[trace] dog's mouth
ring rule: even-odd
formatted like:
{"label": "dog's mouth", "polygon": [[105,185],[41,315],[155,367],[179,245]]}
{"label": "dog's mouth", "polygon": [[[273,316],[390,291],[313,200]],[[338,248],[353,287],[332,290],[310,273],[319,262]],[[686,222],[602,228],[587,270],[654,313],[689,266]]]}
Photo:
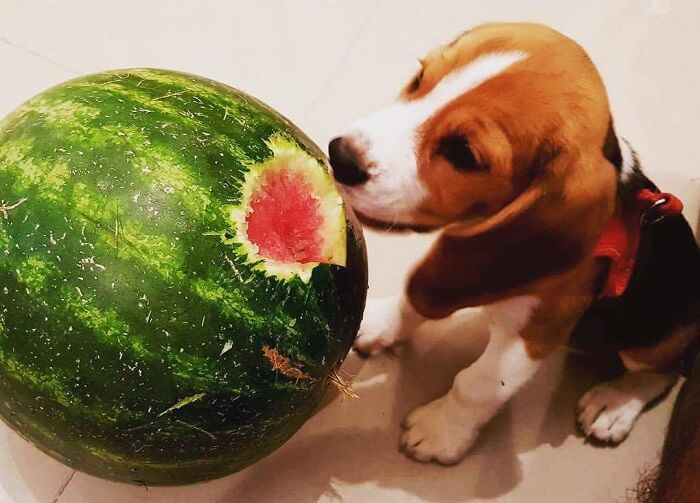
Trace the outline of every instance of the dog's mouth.
{"label": "dog's mouth", "polygon": [[381,231],[398,233],[407,232],[428,233],[436,230],[439,226],[433,226],[421,224],[413,223],[391,222],[371,217],[357,210],[353,210],[362,224],[370,228]]}

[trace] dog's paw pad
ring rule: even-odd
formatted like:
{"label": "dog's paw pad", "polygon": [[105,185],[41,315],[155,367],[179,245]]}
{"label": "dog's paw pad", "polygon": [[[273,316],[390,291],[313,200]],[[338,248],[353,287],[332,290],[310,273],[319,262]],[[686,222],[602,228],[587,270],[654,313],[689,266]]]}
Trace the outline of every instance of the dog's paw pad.
{"label": "dog's paw pad", "polygon": [[592,437],[603,442],[618,443],[624,440],[629,434],[635,422],[645,405],[644,401],[615,385],[615,381],[595,386],[582,396],[579,402],[580,413],[577,420],[587,437]]}
{"label": "dog's paw pad", "polygon": [[400,448],[408,456],[418,461],[425,462],[433,461],[441,464],[450,465],[459,462],[467,451],[472,445],[478,432],[478,425],[472,425],[464,418],[462,413],[451,407],[446,397],[442,397],[424,406],[418,408],[406,416],[402,424],[403,431],[400,441]]}

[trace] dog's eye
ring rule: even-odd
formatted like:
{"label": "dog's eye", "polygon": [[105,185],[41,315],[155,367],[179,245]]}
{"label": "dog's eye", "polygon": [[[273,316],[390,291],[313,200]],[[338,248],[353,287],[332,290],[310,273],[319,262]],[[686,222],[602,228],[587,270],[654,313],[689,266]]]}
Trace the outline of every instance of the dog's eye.
{"label": "dog's eye", "polygon": [[409,85],[408,89],[409,93],[412,93],[418,90],[424,74],[424,70],[422,67],[420,71],[414,78]]}
{"label": "dog's eye", "polygon": [[478,164],[466,138],[460,135],[448,135],[441,139],[436,152],[441,155],[453,165],[455,169],[462,171],[481,171],[485,169]]}

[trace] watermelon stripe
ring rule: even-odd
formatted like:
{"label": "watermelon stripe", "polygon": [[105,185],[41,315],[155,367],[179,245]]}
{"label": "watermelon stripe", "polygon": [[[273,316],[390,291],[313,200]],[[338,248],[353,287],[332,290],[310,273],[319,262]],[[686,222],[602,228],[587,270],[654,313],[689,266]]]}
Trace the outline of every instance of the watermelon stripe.
{"label": "watermelon stripe", "polygon": [[[137,357],[141,358],[162,359],[162,353],[152,353],[146,350],[144,340],[136,335],[124,322],[120,321],[114,311],[94,306],[90,300],[86,298],[78,288],[61,287],[54,304],[54,310],[62,310],[65,315],[82,323],[84,327],[91,329],[100,340],[106,344],[114,344],[118,348],[124,351],[128,349]],[[17,265],[10,256],[9,261],[13,263],[19,279],[27,287],[27,292],[45,300],[52,299],[53,285],[60,284],[62,278],[54,265],[39,257],[32,256]],[[208,368],[207,360],[202,359],[190,359],[186,363],[187,368]],[[184,367],[185,362],[183,358],[173,354],[168,354],[166,359],[179,364]],[[187,373],[182,373],[181,378],[186,379],[196,379],[194,375]],[[6,236],[4,228],[0,227],[3,231],[1,235]]]}
{"label": "watermelon stripe", "polygon": [[[34,369],[0,350],[0,366],[4,375],[8,377],[31,386],[34,391],[41,395],[45,394],[49,396],[57,403],[65,407],[78,412],[81,416],[102,422],[117,422],[112,410],[84,404],[78,397],[66,393],[65,381],[55,374],[47,374],[42,371]],[[131,419],[139,419],[143,415],[133,412]]]}
{"label": "watermelon stripe", "polygon": [[[184,382],[191,383],[198,381],[198,374],[184,371],[183,369],[198,369],[198,372],[211,372],[211,366],[207,360],[169,352],[165,354],[161,351],[156,352],[148,350],[146,340],[120,319],[115,311],[94,306],[94,299],[88,299],[78,290],[73,290],[65,286],[56,291],[51,287],[61,280],[54,265],[34,256],[30,258],[18,265],[16,269],[18,277],[26,287],[27,294],[40,299],[45,302],[52,313],[61,315],[80,324],[91,332],[105,347],[110,346],[142,360],[168,361],[180,368],[178,375]],[[230,387],[230,391],[237,391],[236,387]],[[69,369],[74,367],[72,361]]]}
{"label": "watermelon stripe", "polygon": [[[101,151],[108,151],[121,144],[125,150],[124,157],[124,167],[129,169],[128,176],[137,176],[150,184],[150,191],[160,192],[177,198],[191,214],[199,219],[210,217],[206,210],[208,206],[221,207],[212,198],[211,193],[197,184],[194,178],[188,175],[189,169],[184,166],[185,159],[174,158],[166,148],[138,147],[142,145],[149,145],[149,137],[134,127],[111,125],[93,129],[86,128],[81,137],[92,145],[90,154],[97,159],[101,158]],[[9,165],[4,169],[12,169],[14,162],[24,157],[31,157],[32,148],[24,148],[25,156],[21,152],[0,153],[0,157],[6,157]],[[70,171],[64,160],[55,176],[60,175],[54,190],[60,190]],[[58,123],[52,126],[45,123],[43,127],[49,136],[67,124]],[[62,150],[72,152],[80,152],[80,143],[65,143]],[[33,163],[24,163],[29,170],[37,169]],[[138,203],[138,197],[148,195],[136,192],[133,196]],[[17,150],[18,142],[5,146]],[[28,179],[37,179],[30,173],[25,173]],[[220,220],[224,212],[220,212],[215,216]],[[137,160],[138,164],[134,166],[133,159]],[[85,123],[78,123],[82,129]],[[150,168],[157,165],[158,169]]]}
{"label": "watermelon stripe", "polygon": [[[84,218],[97,225],[97,239],[102,248],[119,250],[120,257],[133,261],[135,265],[162,276],[165,281],[185,280],[185,273],[174,265],[182,263],[183,251],[176,246],[174,242],[166,240],[162,237],[148,234],[142,231],[139,222],[131,219],[120,219],[118,209],[105,206],[103,202],[104,198],[89,190],[85,184],[78,182],[73,185],[70,193],[67,188],[62,194],[63,198],[58,198],[56,190],[63,188],[68,173],[64,168],[59,170],[61,177],[57,176],[55,167],[36,163],[30,164],[28,148],[23,156],[16,148],[9,154],[0,148],[0,160],[5,161],[4,169],[22,173],[24,177],[17,177],[15,181],[15,194],[26,194],[35,187],[40,187],[39,197],[49,199],[57,206],[52,211],[69,213],[73,207]],[[250,311],[236,313],[235,307],[245,305],[245,299],[229,297],[226,307],[226,314],[240,323],[248,322],[254,318],[250,316]],[[207,290],[221,289],[220,285],[203,287],[203,283],[198,283],[190,290],[207,301],[218,296],[207,292]],[[277,329],[294,332],[290,327],[291,319],[283,316],[278,323]],[[258,320],[257,326],[247,328],[248,330],[258,328],[262,320]]]}

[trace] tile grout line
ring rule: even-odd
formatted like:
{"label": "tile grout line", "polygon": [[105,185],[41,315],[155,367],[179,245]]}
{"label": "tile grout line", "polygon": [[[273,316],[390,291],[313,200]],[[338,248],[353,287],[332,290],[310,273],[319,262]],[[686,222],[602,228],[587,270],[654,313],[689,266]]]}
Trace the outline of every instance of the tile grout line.
{"label": "tile grout line", "polygon": [[0,34],[0,43],[6,46],[20,51],[30,55],[54,66],[56,66],[75,75],[79,75],[83,72],[70,66],[57,61],[37,51],[24,47],[13,42],[5,36]]}
{"label": "tile grout line", "polygon": [[61,498],[73,479],[76,474],[76,470],[72,470],[68,477],[64,481],[58,489],[51,501],[51,503],[58,503]]}
{"label": "tile grout line", "polygon": [[[343,53],[335,66],[336,69],[347,60],[360,38],[367,28],[379,9],[381,2],[377,0],[373,8],[363,22],[361,26],[358,30],[347,48]],[[324,83],[315,98],[314,98],[306,109],[306,112],[310,111],[323,97],[332,84],[335,72],[332,72],[330,77]]]}

